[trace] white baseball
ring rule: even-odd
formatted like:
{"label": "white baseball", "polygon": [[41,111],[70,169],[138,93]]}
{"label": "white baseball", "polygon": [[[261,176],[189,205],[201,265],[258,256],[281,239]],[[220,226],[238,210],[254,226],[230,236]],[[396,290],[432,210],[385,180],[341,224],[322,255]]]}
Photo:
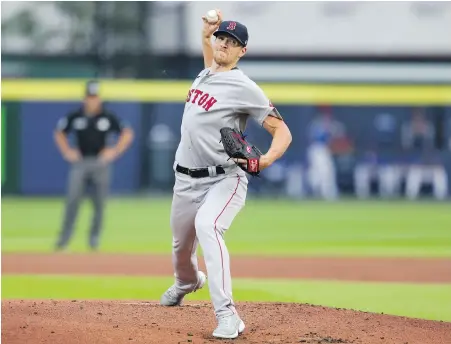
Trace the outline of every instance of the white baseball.
{"label": "white baseball", "polygon": [[212,24],[216,23],[219,19],[218,12],[217,14],[216,10],[211,10],[207,12],[206,17],[207,21],[211,24]]}

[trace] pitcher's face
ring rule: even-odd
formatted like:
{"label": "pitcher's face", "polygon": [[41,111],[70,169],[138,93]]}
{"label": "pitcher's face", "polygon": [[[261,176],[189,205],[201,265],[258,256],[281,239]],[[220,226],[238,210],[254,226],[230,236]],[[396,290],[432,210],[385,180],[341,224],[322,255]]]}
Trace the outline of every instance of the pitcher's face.
{"label": "pitcher's face", "polygon": [[233,37],[225,34],[217,36],[213,47],[214,51],[214,58],[215,62],[219,65],[228,65],[235,64],[246,52],[246,47],[244,47]]}

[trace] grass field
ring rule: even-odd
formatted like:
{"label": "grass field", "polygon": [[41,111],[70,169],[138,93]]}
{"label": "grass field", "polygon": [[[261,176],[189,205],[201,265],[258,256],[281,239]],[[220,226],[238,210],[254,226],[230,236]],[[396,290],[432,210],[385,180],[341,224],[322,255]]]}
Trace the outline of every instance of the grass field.
{"label": "grass field", "polygon": [[[451,285],[414,285],[379,283],[362,283],[311,281],[271,280],[233,279],[234,297],[237,302],[243,301],[282,302],[297,302],[383,313],[435,320],[451,321],[451,310],[445,306],[451,304]],[[110,299],[133,300],[158,300],[167,287],[174,281],[169,277],[156,277],[152,278],[107,276],[102,277],[84,276],[35,276],[4,276],[2,280],[2,297],[20,299]],[[208,289],[203,289],[187,296],[186,300],[209,300]]]}
{"label": "grass field", "polygon": [[[249,200],[226,235],[229,249],[232,254],[282,255],[411,256],[436,256],[451,257],[451,204],[445,203],[368,202],[345,201],[334,203],[311,202],[267,201]],[[102,242],[102,250],[108,252],[170,253],[171,235],[169,225],[170,199],[112,199],[108,205]],[[40,252],[51,250],[58,234],[63,211],[63,201],[55,199],[2,199],[2,252]],[[78,251],[85,250],[91,212],[90,204],[86,202],[80,210],[80,215],[71,249]]]}
{"label": "grass field", "polygon": [[[366,256],[441,257],[451,257],[451,203],[369,202],[343,201],[333,203],[308,201],[302,202],[249,200],[247,205],[237,218],[226,237],[231,254],[255,255]],[[236,300],[302,302],[430,319],[451,321],[451,285],[376,283],[351,283],[323,281],[252,280],[234,279],[234,295]],[[2,298],[82,298],[157,299],[172,280],[168,277],[148,278],[107,276],[103,277],[81,276],[30,276],[2,275]],[[109,201],[102,244],[102,252],[156,253],[170,253],[171,234],[169,227],[170,199],[118,199]],[[2,202],[2,252],[48,252],[52,250],[59,229],[63,208],[62,199],[24,199],[4,198]],[[80,211],[80,216],[71,250],[81,252],[86,251],[86,241],[91,211],[89,203],[85,203]],[[190,299],[208,299],[208,289],[192,295]]]}

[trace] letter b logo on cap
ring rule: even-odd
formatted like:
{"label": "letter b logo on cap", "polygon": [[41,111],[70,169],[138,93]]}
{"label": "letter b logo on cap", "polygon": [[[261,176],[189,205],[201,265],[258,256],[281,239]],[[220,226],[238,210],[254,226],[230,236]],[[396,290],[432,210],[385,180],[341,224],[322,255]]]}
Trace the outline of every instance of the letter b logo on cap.
{"label": "letter b logo on cap", "polygon": [[229,30],[235,30],[236,26],[236,22],[230,22],[228,27],[226,28]]}

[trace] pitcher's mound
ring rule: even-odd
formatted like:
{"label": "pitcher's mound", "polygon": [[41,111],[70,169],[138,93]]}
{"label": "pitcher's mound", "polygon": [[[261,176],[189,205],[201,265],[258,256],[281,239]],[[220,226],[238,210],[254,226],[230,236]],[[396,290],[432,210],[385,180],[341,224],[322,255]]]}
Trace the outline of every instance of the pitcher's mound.
{"label": "pitcher's mound", "polygon": [[[185,306],[169,308],[159,306],[157,302],[123,301],[95,301],[10,300],[2,302],[2,342],[10,344],[29,343],[37,344],[42,343],[64,344],[81,343],[146,343],[170,344],[185,343],[209,343],[219,341],[211,336],[216,324],[211,304],[207,302],[186,302]],[[371,344],[376,343],[417,344],[451,344],[451,323],[414,319],[301,304],[263,303],[238,303],[239,312],[246,325],[245,332],[234,342],[239,343],[354,343]]]}

